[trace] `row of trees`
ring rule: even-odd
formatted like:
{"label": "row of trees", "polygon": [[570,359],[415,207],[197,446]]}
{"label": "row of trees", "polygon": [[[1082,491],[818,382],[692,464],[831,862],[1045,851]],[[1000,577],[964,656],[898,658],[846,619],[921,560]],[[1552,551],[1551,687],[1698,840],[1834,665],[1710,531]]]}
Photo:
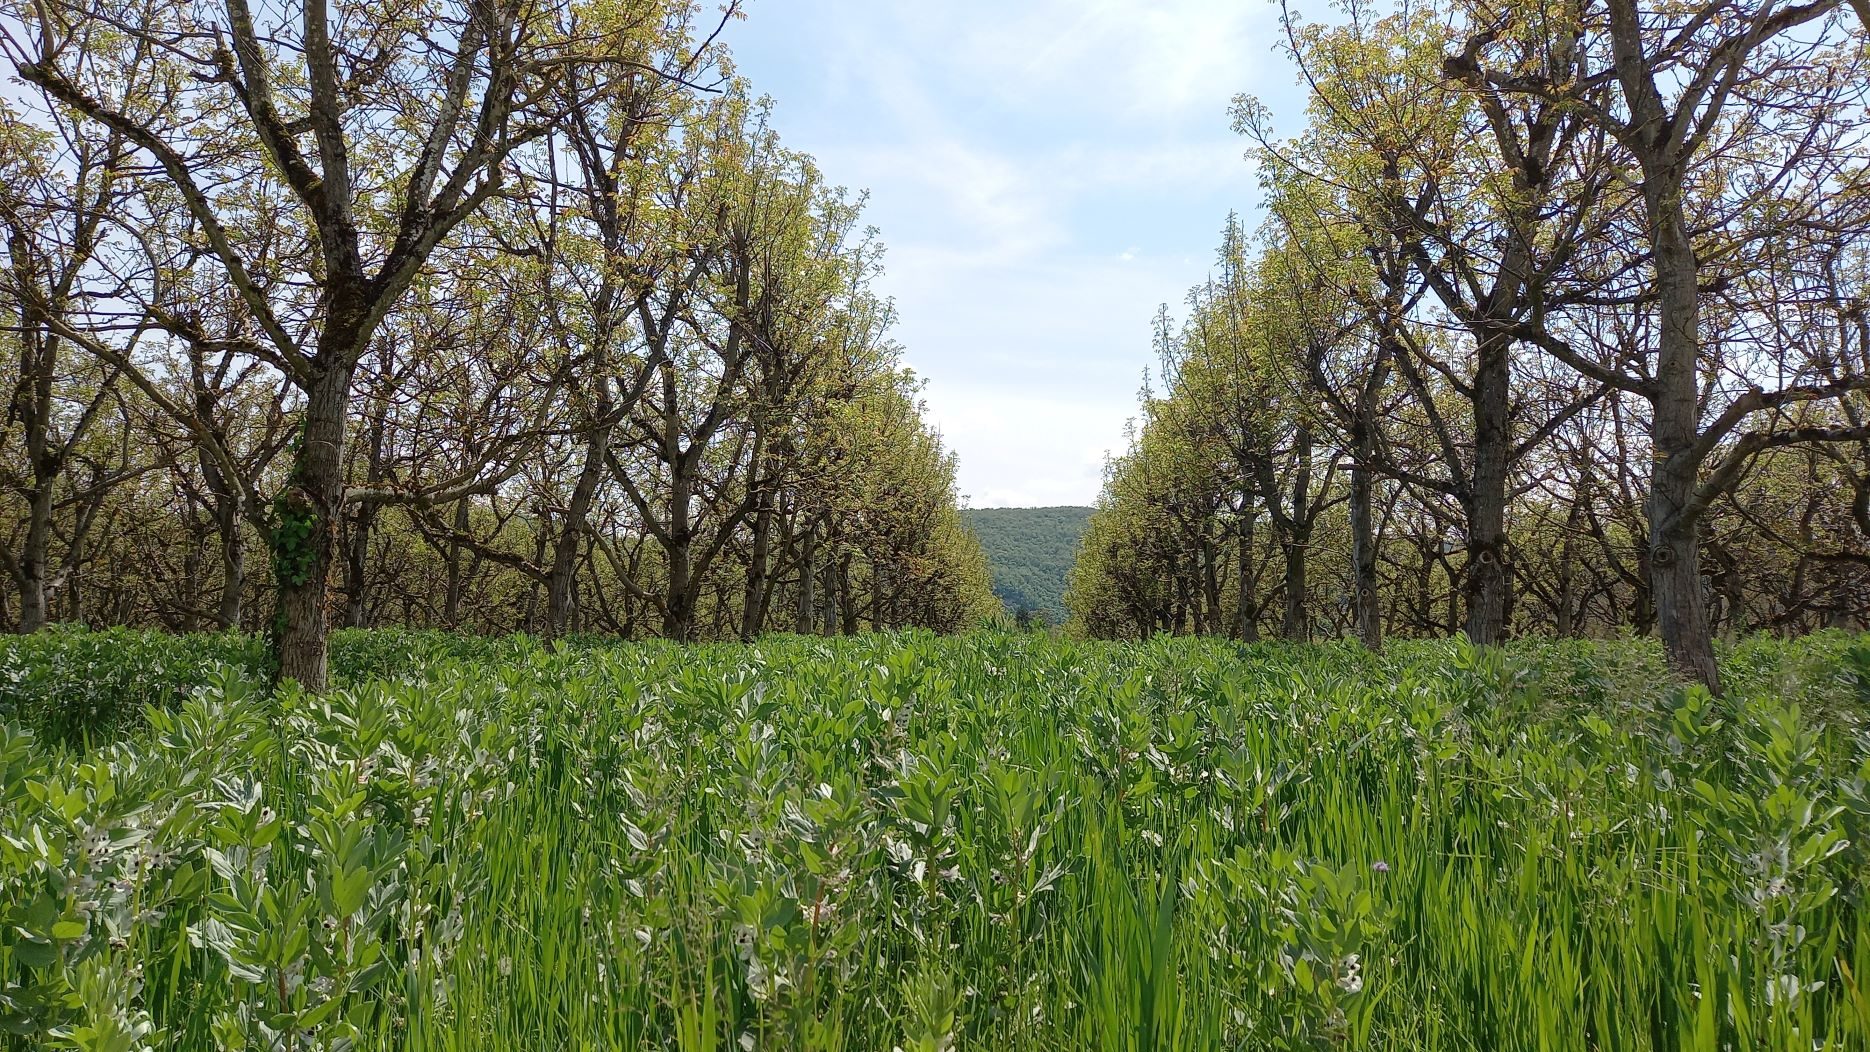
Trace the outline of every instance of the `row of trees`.
{"label": "row of trees", "polygon": [[958,518],[953,461],[921,416],[918,384],[888,336],[892,308],[872,290],[881,254],[855,199],[781,142],[717,39],[728,18],[685,0],[452,0],[404,5],[338,0],[254,9],[244,0],[41,0],[6,5],[0,45],[24,89],[0,115],[0,225],[4,225],[8,413],[0,437],[6,626],[29,631],[55,619],[197,627],[265,627],[276,636],[283,675],[322,687],[327,625],[392,622],[557,634],[580,630],[695,638],[969,622],[993,606],[983,556]]}
{"label": "row of trees", "polygon": [[1513,632],[1657,631],[1676,667],[1718,690],[1714,631],[1870,622],[1870,276],[1870,61],[1863,18],[1842,0],[1701,0],[1685,5],[1626,0],[1411,0],[1389,9],[1350,0],[1330,26],[1285,17],[1285,49],[1309,94],[1307,127],[1284,139],[1256,99],[1237,100],[1236,128],[1252,141],[1266,193],[1266,221],[1253,235],[1230,219],[1213,279],[1190,293],[1186,320],[1157,319],[1160,368],[1127,454],[1115,461],[1072,582],[1072,612],[1092,632],[1350,633],[1377,647],[1386,632],[1463,632],[1482,645]]}

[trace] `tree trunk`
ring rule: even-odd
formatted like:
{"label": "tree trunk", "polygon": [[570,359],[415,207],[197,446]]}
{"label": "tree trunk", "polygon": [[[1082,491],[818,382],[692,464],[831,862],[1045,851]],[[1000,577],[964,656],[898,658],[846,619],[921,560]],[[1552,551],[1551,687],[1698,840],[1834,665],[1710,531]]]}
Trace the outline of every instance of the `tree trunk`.
{"label": "tree trunk", "polygon": [[851,584],[851,565],[854,553],[847,551],[837,563],[837,577],[842,635],[851,636],[857,635],[859,617],[858,606]]}
{"label": "tree trunk", "polygon": [[1237,541],[1238,548],[1236,622],[1235,627],[1237,638],[1246,643],[1257,642],[1259,638],[1258,613],[1255,593],[1257,585],[1254,572],[1254,511],[1251,498],[1244,500],[1245,510],[1240,514]]}
{"label": "tree trunk", "polygon": [[368,628],[369,615],[368,591],[369,549],[372,532],[378,509],[374,504],[359,506],[351,517],[351,530],[347,545],[344,589],[346,601],[344,623],[347,628]]}
{"label": "tree trunk", "polygon": [[[607,422],[595,427],[586,444],[585,458],[553,546],[553,555],[547,581],[547,619],[545,631],[547,638],[556,638],[564,634],[571,622],[574,603],[574,586],[578,561],[589,526],[590,511],[607,465],[612,425]],[[599,407],[607,421],[610,408],[607,400]],[[680,513],[686,519],[685,507]]]}
{"label": "tree trunk", "polygon": [[800,539],[801,549],[799,568],[800,577],[795,631],[802,635],[812,634],[815,628],[816,598],[814,594],[816,567],[816,529],[814,524],[809,524]]}
{"label": "tree trunk", "polygon": [[241,626],[244,592],[246,551],[240,510],[236,502],[229,500],[216,502],[217,529],[219,533],[222,587],[217,614],[218,626],[224,630],[238,630]]}
{"label": "tree trunk", "polygon": [[73,624],[85,624],[83,580],[81,570],[84,560],[84,541],[88,531],[85,520],[90,519],[87,514],[72,531],[65,563],[65,569],[60,576],[66,603],[66,621]]}
{"label": "tree trunk", "polygon": [[820,591],[819,630],[821,634],[829,637],[837,634],[836,613],[839,600],[838,594],[837,565],[834,546],[834,557],[825,560]]}
{"label": "tree trunk", "polygon": [[870,604],[870,618],[872,631],[884,631],[886,627],[884,621],[884,573],[882,564],[873,559],[870,563]]}
{"label": "tree trunk", "polygon": [[1365,646],[1374,651],[1383,647],[1381,619],[1377,601],[1377,557],[1373,510],[1373,480],[1365,459],[1370,453],[1367,437],[1358,443],[1362,448],[1352,469],[1349,511],[1352,538],[1353,604],[1356,633]]}
{"label": "tree trunk", "polygon": [[1693,451],[1699,437],[1699,313],[1698,264],[1682,210],[1679,176],[1672,170],[1652,172],[1645,164],[1645,196],[1654,248],[1661,328],[1652,401],[1654,464],[1647,503],[1652,587],[1658,623],[1672,666],[1717,694],[1722,690],[1699,572],[1699,525],[1702,511],[1696,503],[1699,461]]}
{"label": "tree trunk", "polygon": [[30,633],[45,627],[49,619],[48,574],[55,490],[49,478],[38,478],[29,500],[27,533],[19,557],[21,598],[20,627],[21,633]]}
{"label": "tree trunk", "polygon": [[694,632],[694,605],[692,591],[693,557],[693,525],[691,519],[691,481],[681,462],[684,458],[676,454],[667,458],[672,467],[666,536],[663,542],[666,576],[663,636],[678,642],[691,642]]}
{"label": "tree trunk", "polygon": [[1650,534],[1650,575],[1657,622],[1672,667],[1718,694],[1721,687],[1701,580],[1698,555],[1697,517],[1683,514],[1693,497],[1695,477],[1658,463],[1649,498]]}
{"label": "tree trunk", "polygon": [[1468,566],[1464,582],[1466,613],[1465,633],[1471,642],[1483,646],[1497,644],[1505,634],[1508,576],[1505,512],[1512,439],[1510,413],[1510,340],[1491,332],[1480,341],[1473,393],[1475,436],[1473,469],[1464,509],[1468,520]]}
{"label": "tree trunk", "polygon": [[275,504],[270,545],[278,597],[275,632],[280,679],[296,681],[306,691],[321,692],[328,686],[326,601],[329,577],[336,548],[344,494],[343,449],[346,430],[346,413],[354,365],[333,363],[314,375],[289,484]]}
{"label": "tree trunk", "polygon": [[748,566],[739,638],[749,642],[757,638],[764,629],[764,621],[766,613],[771,542],[774,515],[773,496],[768,486],[761,486],[756,499],[756,510],[752,518],[752,540]]}
{"label": "tree trunk", "polygon": [[1171,569],[1175,591],[1171,629],[1172,633],[1178,636],[1187,634],[1191,601],[1191,592],[1188,572],[1184,568],[1184,560],[1178,556],[1172,560]]}
{"label": "tree trunk", "polygon": [[1309,640],[1311,634],[1307,616],[1307,551],[1310,533],[1309,529],[1289,531],[1281,542],[1285,563],[1284,585],[1285,597],[1282,634],[1285,639],[1297,641]]}
{"label": "tree trunk", "polygon": [[1695,501],[1701,455],[1696,454],[1700,427],[1699,262],[1685,215],[1686,148],[1676,136],[1677,122],[1691,119],[1689,112],[1668,113],[1658,88],[1635,5],[1627,0],[1608,4],[1614,66],[1629,110],[1629,125],[1641,132],[1625,139],[1641,170],[1645,220],[1656,280],[1658,333],[1655,368],[1647,392],[1651,405],[1652,472],[1647,502],[1650,579],[1658,624],[1672,667],[1718,694],[1721,688],[1699,573],[1698,538],[1701,509]]}
{"label": "tree trunk", "polygon": [[446,557],[446,571],[443,620],[446,626],[452,630],[459,627],[463,584],[461,536],[465,535],[469,525],[469,498],[463,497],[456,502],[453,517],[453,532],[449,540]]}
{"label": "tree trunk", "polygon": [[1201,545],[1203,604],[1206,611],[1204,618],[1204,632],[1215,635],[1221,635],[1223,620],[1220,586],[1219,547],[1208,530],[1208,526],[1204,524],[1204,534]]}

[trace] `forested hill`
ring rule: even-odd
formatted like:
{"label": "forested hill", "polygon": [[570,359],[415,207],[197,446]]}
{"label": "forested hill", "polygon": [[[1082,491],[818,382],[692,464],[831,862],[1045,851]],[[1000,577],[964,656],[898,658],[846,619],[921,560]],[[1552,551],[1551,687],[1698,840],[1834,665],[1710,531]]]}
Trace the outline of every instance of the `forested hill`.
{"label": "forested hill", "polygon": [[1092,509],[1087,507],[969,509],[962,513],[978,535],[991,567],[994,591],[1014,615],[1024,610],[1042,612],[1051,624],[1062,623],[1065,617],[1063,598],[1068,574]]}

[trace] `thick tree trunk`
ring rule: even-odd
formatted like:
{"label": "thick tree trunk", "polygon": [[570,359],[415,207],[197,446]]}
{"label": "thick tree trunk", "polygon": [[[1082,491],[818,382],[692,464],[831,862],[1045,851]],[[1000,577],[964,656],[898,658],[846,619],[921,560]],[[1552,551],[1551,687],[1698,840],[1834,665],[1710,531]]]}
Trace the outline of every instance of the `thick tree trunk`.
{"label": "thick tree trunk", "polygon": [[839,602],[838,590],[837,563],[833,546],[834,557],[824,561],[823,576],[820,589],[819,612],[819,632],[828,637],[837,635],[836,615]]}
{"label": "thick tree trunk", "polygon": [[1378,605],[1377,546],[1374,519],[1374,478],[1372,466],[1377,430],[1374,387],[1385,366],[1380,362],[1371,382],[1360,394],[1351,435],[1351,471],[1348,515],[1351,534],[1352,593],[1351,602],[1355,634],[1369,650],[1380,650],[1383,642],[1380,610]]}
{"label": "thick tree trunk", "polygon": [[764,629],[767,604],[768,580],[771,557],[771,536],[774,518],[773,495],[768,487],[761,486],[756,497],[756,510],[752,517],[751,529],[752,537],[745,587],[739,636],[744,641],[751,641],[759,636]]}
{"label": "thick tree trunk", "polygon": [[1510,412],[1510,341],[1496,333],[1481,339],[1473,391],[1475,439],[1471,488],[1464,501],[1468,528],[1468,567],[1465,575],[1466,635],[1473,644],[1485,646],[1498,642],[1505,635],[1509,568],[1505,516],[1512,437]]}
{"label": "thick tree trunk", "polygon": [[816,581],[816,527],[809,524],[800,539],[799,582],[795,626],[795,631],[802,635],[812,634],[815,628],[816,598],[814,592]]}
{"label": "thick tree trunk", "polygon": [[1255,593],[1257,586],[1254,571],[1254,510],[1250,499],[1244,502],[1247,509],[1240,514],[1237,532],[1238,562],[1236,569],[1237,598],[1235,616],[1235,630],[1237,638],[1248,644],[1259,640],[1258,609]]}
{"label": "thick tree trunk", "polygon": [[859,612],[854,591],[851,584],[851,566],[853,559],[853,553],[847,551],[837,563],[837,581],[840,600],[839,607],[842,635],[853,636],[858,633]]}
{"label": "thick tree trunk", "polygon": [[[204,448],[197,448],[197,463],[213,502],[213,515],[219,538],[221,574],[221,592],[216,615],[219,628],[234,631],[241,627],[245,586],[246,548],[243,528],[246,512],[244,490],[237,489],[234,480],[227,478],[219,460]],[[213,430],[218,440],[225,440],[225,431],[217,416],[217,396],[206,380],[200,361],[196,356],[193,377],[195,414],[198,420]]]}
{"label": "thick tree trunk", "polygon": [[[566,632],[573,616],[577,565],[589,527],[590,510],[608,464],[612,426],[604,422],[594,429],[587,441],[584,461],[553,545],[552,560],[547,579],[547,618],[545,633],[548,638],[557,638]],[[610,410],[607,401],[599,409],[607,416]],[[681,514],[686,517],[685,507]]]}
{"label": "thick tree trunk", "polygon": [[49,560],[55,490],[49,478],[39,478],[29,500],[27,532],[19,555],[21,600],[20,631],[29,634],[44,627],[49,623]]}
{"label": "thick tree trunk", "polygon": [[1689,112],[1669,113],[1658,89],[1635,3],[1616,0],[1608,5],[1613,61],[1629,111],[1629,125],[1639,131],[1625,140],[1641,169],[1645,219],[1654,268],[1658,327],[1655,367],[1647,391],[1651,405],[1652,470],[1647,501],[1650,579],[1658,624],[1670,662],[1677,671],[1719,694],[1721,687],[1699,572],[1699,507],[1696,496],[1699,471],[1700,403],[1699,262],[1685,213],[1686,150],[1677,122],[1693,119]]}
{"label": "thick tree trunk", "polygon": [[[346,608],[344,622],[347,627],[362,628],[369,627],[369,548],[375,524],[381,509],[376,503],[366,503],[356,507],[350,515],[351,528],[348,540],[345,585]],[[366,449],[365,485],[374,487],[380,484],[384,476],[384,448],[387,437],[387,405],[378,397],[367,434]]]}
{"label": "thick tree trunk", "polygon": [[1311,636],[1307,610],[1308,597],[1307,568],[1310,529],[1290,532],[1280,541],[1284,558],[1284,586],[1285,596],[1282,635],[1286,640],[1307,641]]}
{"label": "thick tree trunk", "polygon": [[1171,568],[1175,591],[1171,628],[1172,633],[1179,636],[1187,634],[1191,596],[1188,573],[1184,569],[1182,559],[1177,558],[1172,561]]}
{"label": "thick tree trunk", "polygon": [[1699,462],[1693,451],[1699,437],[1699,311],[1698,264],[1682,208],[1679,178],[1674,169],[1653,171],[1646,165],[1645,197],[1654,250],[1659,299],[1660,336],[1652,402],[1652,436],[1655,460],[1647,503],[1652,589],[1658,624],[1672,666],[1717,694],[1721,689],[1699,569],[1699,529],[1701,510],[1696,502]]}
{"label": "thick tree trunk", "polygon": [[873,560],[870,565],[869,612],[872,631],[884,631],[886,626],[884,620],[884,572],[881,564]]}
{"label": "thick tree trunk", "polygon": [[365,505],[357,508],[351,519],[351,529],[347,544],[344,591],[346,600],[344,623],[347,628],[368,628],[369,616],[369,546],[378,509],[373,505]]}
{"label": "thick tree trunk", "polygon": [[1349,513],[1352,537],[1353,607],[1357,637],[1371,650],[1380,650],[1383,642],[1381,621],[1377,598],[1377,558],[1373,508],[1373,479],[1365,460],[1371,452],[1366,438],[1359,441],[1358,461],[1352,467]]}
{"label": "thick tree trunk", "polygon": [[546,582],[547,609],[544,636],[548,639],[556,639],[566,634],[572,621],[574,602],[574,575],[577,562],[578,543],[583,532],[572,524],[569,520],[563,524],[553,548],[553,559]]}
{"label": "thick tree trunk", "polygon": [[663,541],[666,573],[663,636],[678,642],[690,642],[694,636],[695,614],[692,584],[693,566],[693,525],[691,519],[691,480],[681,466],[680,455],[668,458],[672,465],[666,536]]}
{"label": "thick tree trunk", "polygon": [[354,365],[334,364],[321,369],[312,382],[289,484],[276,503],[270,546],[278,595],[275,632],[280,679],[297,681],[307,691],[320,692],[328,687],[326,603],[329,577],[335,555],[344,496],[343,448],[346,436],[346,415]]}
{"label": "thick tree trunk", "polygon": [[460,606],[463,592],[462,551],[461,536],[465,535],[469,525],[469,500],[464,497],[456,502],[453,517],[453,532],[449,540],[447,549],[443,620],[448,629],[457,629],[460,624]]}
{"label": "thick tree trunk", "polygon": [[1208,528],[1205,524],[1201,548],[1203,605],[1206,612],[1204,616],[1204,633],[1222,635],[1224,620],[1221,598],[1219,556],[1219,547]]}
{"label": "thick tree trunk", "polygon": [[217,501],[217,526],[220,541],[221,591],[217,613],[218,626],[225,630],[238,630],[241,626],[245,581],[246,550],[239,505],[230,500]]}
{"label": "thick tree trunk", "polygon": [[1695,478],[1658,463],[1649,498],[1650,532],[1650,577],[1657,621],[1671,665],[1684,675],[1718,693],[1721,689],[1699,566],[1697,517],[1683,514],[1693,496]]}

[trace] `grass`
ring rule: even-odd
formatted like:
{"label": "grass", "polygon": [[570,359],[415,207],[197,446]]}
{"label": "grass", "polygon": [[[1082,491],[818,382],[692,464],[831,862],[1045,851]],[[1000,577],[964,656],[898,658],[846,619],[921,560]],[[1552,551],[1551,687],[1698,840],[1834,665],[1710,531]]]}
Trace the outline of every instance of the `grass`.
{"label": "grass", "polygon": [[1648,643],[1525,643],[1482,653],[1455,643],[1400,643],[1380,657],[1348,647],[1239,646],[1184,640],[1121,646],[1002,636],[774,640],[750,647],[584,646],[552,652],[523,640],[456,645],[387,633],[353,639],[346,691],[266,696],[239,663],[221,666],[179,707],[153,710],[118,743],[87,749],[10,729],[0,736],[0,1015],[12,1048],[335,1049],[1519,1049],[1820,1050],[1870,1048],[1870,933],[1863,875],[1870,870],[1870,642],[1841,635],[1742,644],[1723,657],[1733,688],[1724,700],[1673,685]]}

